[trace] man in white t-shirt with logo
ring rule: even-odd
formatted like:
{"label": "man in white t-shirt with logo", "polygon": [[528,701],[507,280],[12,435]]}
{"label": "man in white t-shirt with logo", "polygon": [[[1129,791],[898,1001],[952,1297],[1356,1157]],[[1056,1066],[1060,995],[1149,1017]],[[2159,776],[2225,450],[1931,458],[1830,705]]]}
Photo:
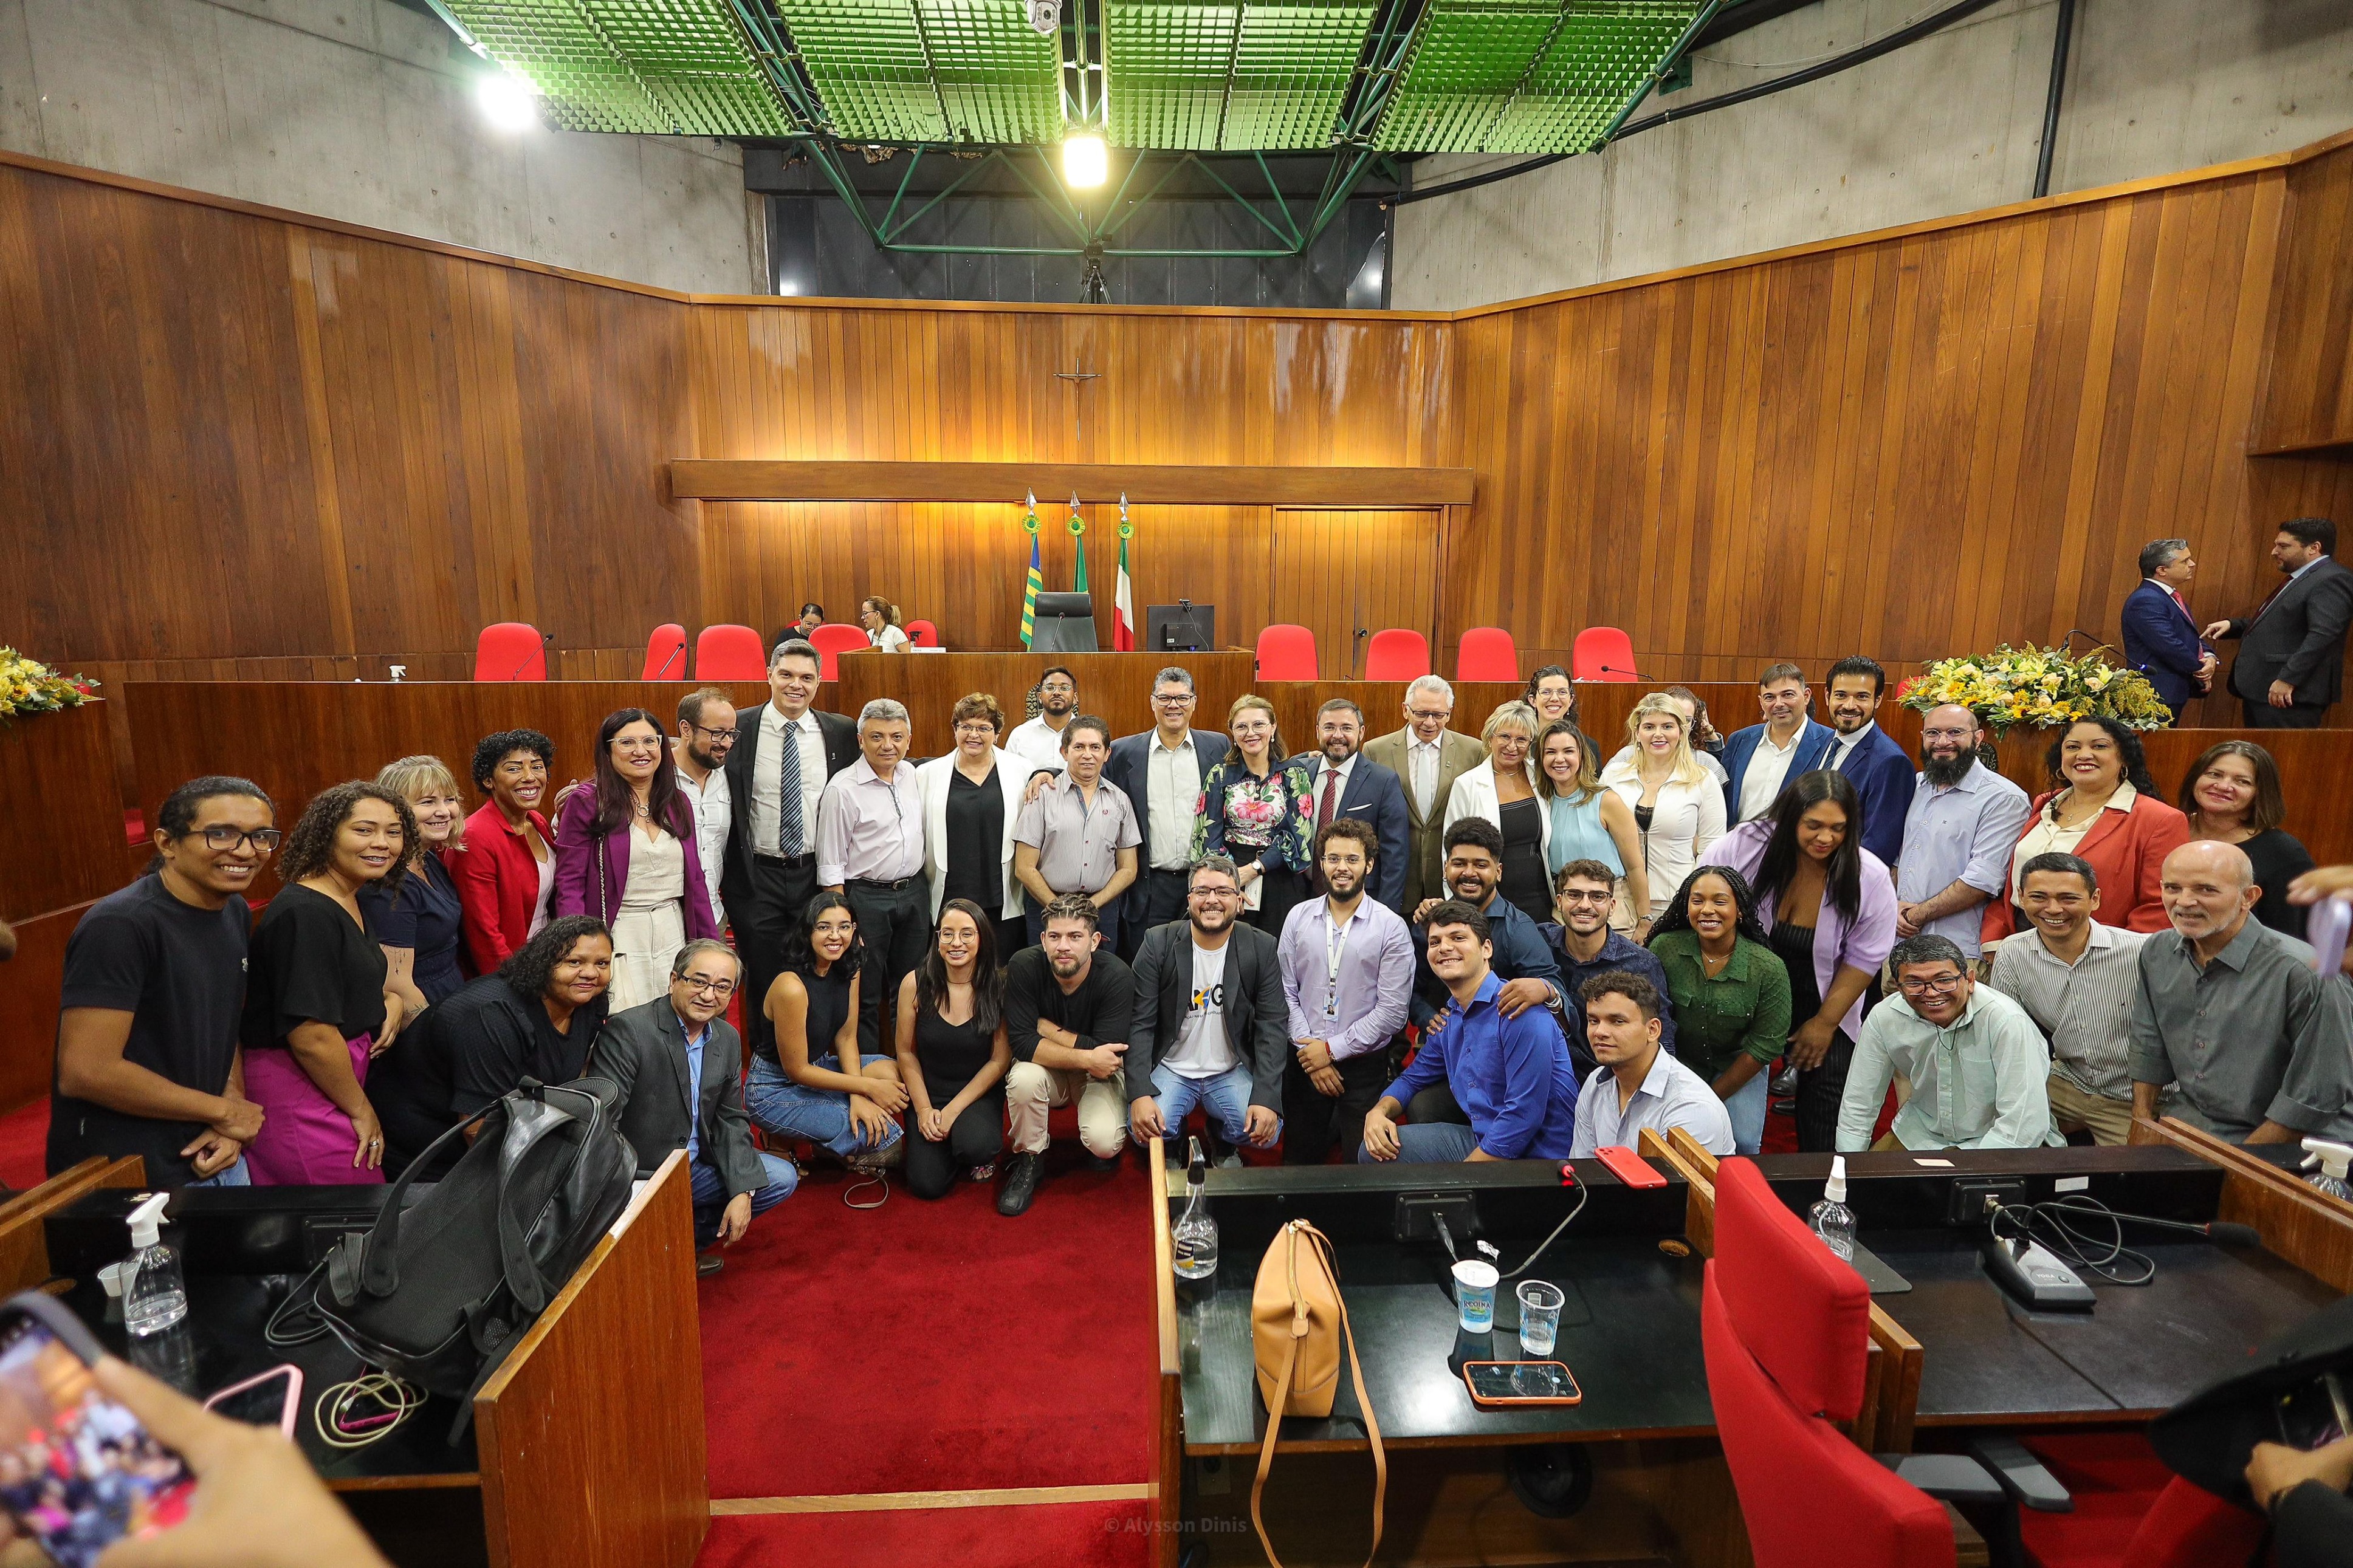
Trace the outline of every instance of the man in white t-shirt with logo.
{"label": "man in white t-shirt with logo", "polygon": [[1157,926],[1146,936],[1134,964],[1135,1016],[1127,1058],[1149,1076],[1150,1090],[1133,1099],[1129,1116],[1135,1139],[1175,1138],[1197,1104],[1205,1110],[1220,1163],[1238,1164],[1240,1144],[1271,1148],[1281,1139],[1282,1081],[1290,1053],[1288,1017],[1274,937],[1236,921],[1242,899],[1235,865],[1225,856],[1208,856],[1196,864],[1188,876],[1187,921]]}

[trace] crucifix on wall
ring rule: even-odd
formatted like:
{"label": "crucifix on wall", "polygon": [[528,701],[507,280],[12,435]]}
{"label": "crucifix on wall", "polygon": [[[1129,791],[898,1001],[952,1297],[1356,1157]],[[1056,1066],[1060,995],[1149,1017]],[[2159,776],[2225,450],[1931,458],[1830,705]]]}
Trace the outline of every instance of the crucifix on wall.
{"label": "crucifix on wall", "polygon": [[1083,357],[1074,353],[1073,368],[1070,371],[1056,371],[1055,377],[1070,384],[1073,398],[1074,442],[1071,456],[1073,461],[1079,459],[1082,452],[1083,397],[1085,384],[1100,377],[1102,373],[1088,371]]}

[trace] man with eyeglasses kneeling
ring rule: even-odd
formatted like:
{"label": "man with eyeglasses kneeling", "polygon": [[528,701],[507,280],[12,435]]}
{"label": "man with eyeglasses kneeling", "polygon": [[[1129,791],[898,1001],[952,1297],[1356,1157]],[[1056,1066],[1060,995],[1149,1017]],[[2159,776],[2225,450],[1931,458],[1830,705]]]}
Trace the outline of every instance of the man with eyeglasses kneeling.
{"label": "man with eyeglasses kneeling", "polygon": [[269,795],[244,779],[209,775],[181,785],[164,800],[153,836],[156,856],[140,880],[95,902],[69,936],[65,958],[46,1164],[53,1175],[91,1156],[142,1155],[151,1186],[250,1184],[242,1152],[263,1125],[263,1108],[245,1097],[238,1039],[251,918],[246,894],[281,838]]}
{"label": "man with eyeglasses kneeling", "polygon": [[[1898,942],[1888,959],[1898,990],[1867,1016],[1853,1054],[1836,1128],[1835,1147],[1839,1152],[2031,1148],[2064,1142],[2052,1125],[2047,1090],[2050,1054],[2042,1035],[2021,1006],[1998,991],[1975,984],[1969,961],[1949,938],[1922,933]],[[1871,1137],[1894,1074],[1908,1077],[1914,1090],[1886,1136],[1874,1142]]]}
{"label": "man with eyeglasses kneeling", "polygon": [[[592,1050],[588,1072],[612,1080],[622,1093],[617,1125],[637,1153],[639,1178],[649,1177],[672,1151],[684,1150],[689,1159],[697,1249],[730,1246],[744,1236],[752,1219],[793,1194],[800,1173],[790,1160],[754,1148],[740,1078],[742,1049],[738,1032],[723,1017],[743,973],[735,952],[718,941],[700,938],[686,944],[674,961],[668,994],[607,1017]],[[699,1276],[720,1272],[722,1260],[712,1253],[698,1259]]]}

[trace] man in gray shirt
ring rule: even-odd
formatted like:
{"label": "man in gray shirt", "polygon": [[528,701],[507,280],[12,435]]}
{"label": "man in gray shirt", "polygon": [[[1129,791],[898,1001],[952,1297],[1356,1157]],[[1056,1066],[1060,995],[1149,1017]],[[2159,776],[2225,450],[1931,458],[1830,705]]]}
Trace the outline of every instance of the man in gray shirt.
{"label": "man in gray shirt", "polygon": [[1043,934],[1039,911],[1063,894],[1085,894],[1097,907],[1105,946],[1116,947],[1119,931],[1119,896],[1135,880],[1141,832],[1131,800],[1122,790],[1100,778],[1112,744],[1108,724],[1099,717],[1084,714],[1065,725],[1060,741],[1067,775],[1026,803],[1016,820],[1014,871],[1029,900],[1029,935],[1034,944]]}
{"label": "man in gray shirt", "polygon": [[2156,1119],[2161,1086],[2178,1084],[2183,1119],[2231,1141],[2261,1143],[2294,1142],[2310,1134],[2341,1142],[2353,1134],[2353,1061],[2348,1061],[2353,1031],[2344,984],[2315,973],[2313,950],[2259,923],[2249,914],[2260,895],[2247,855],[2235,845],[2200,840],[2173,850],[2161,868],[2161,892],[2173,933],[2156,935],[2142,947],[2132,1020],[2131,1068],[2135,1118]]}
{"label": "man in gray shirt", "polygon": [[2000,941],[1987,984],[2019,1002],[2051,1045],[2052,1068],[2047,1089],[2053,1122],[2063,1133],[2087,1127],[2099,1145],[2127,1143],[2131,1117],[2130,1021],[2139,982],[2138,952],[2152,936],[2100,923],[2094,917],[2101,903],[2095,871],[2073,854],[2048,853],[2032,857],[2020,868],[2020,902],[2032,926]]}

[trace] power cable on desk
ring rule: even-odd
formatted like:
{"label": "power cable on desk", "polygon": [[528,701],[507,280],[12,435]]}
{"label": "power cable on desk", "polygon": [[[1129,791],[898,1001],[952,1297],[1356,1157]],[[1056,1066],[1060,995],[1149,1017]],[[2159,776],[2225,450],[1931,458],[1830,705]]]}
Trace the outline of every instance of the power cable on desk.
{"label": "power cable on desk", "polygon": [[1528,1257],[1518,1268],[1500,1276],[1499,1283],[1517,1279],[1528,1272],[1580,1213],[1586,1203],[1590,1190],[1581,1182],[1577,1187],[1577,1201],[1568,1213],[1555,1229]]}
{"label": "power cable on desk", "polygon": [[[2071,1194],[2035,1204],[2005,1204],[1992,1210],[1990,1230],[1996,1239],[2023,1239],[2036,1242],[2066,1262],[2117,1286],[2135,1287],[2150,1284],[2157,1270],[2154,1258],[2123,1246],[2123,1223],[2142,1217],[2118,1214],[2098,1200]],[[2105,1224],[2107,1234],[2104,1237],[2076,1227],[2084,1221]],[[2005,1219],[2013,1227],[2005,1235]]]}

